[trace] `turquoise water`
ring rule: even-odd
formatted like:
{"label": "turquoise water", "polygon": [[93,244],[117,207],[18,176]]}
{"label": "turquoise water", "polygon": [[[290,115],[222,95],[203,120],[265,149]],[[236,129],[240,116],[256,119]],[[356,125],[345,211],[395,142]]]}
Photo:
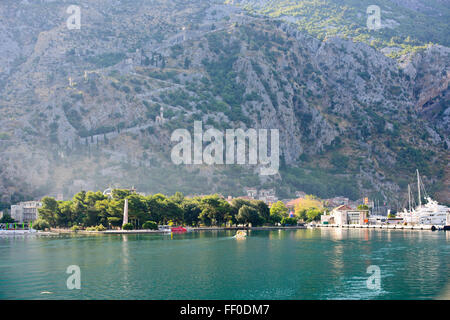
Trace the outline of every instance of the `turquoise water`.
{"label": "turquoise water", "polygon": [[[170,235],[122,235],[1,237],[0,242],[0,299],[427,299],[442,298],[450,281],[450,232],[349,229],[324,229],[252,231],[246,240],[237,240],[232,237],[235,232],[227,231],[213,232],[209,231]],[[69,265],[79,265],[81,272],[81,289],[68,290],[66,284],[67,277],[66,270]],[[372,265],[380,267],[380,289],[368,289],[366,282],[371,275],[367,272],[367,268]]]}

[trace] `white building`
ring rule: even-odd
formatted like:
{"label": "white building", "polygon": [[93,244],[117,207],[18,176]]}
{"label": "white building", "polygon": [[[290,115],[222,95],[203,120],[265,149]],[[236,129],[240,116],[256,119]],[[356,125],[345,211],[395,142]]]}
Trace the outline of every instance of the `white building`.
{"label": "white building", "polygon": [[262,189],[258,191],[256,188],[245,188],[245,192],[247,193],[247,198],[250,200],[255,200],[255,199],[263,201],[267,204],[269,205],[273,203],[278,201],[278,197],[276,197],[276,193],[275,189]]}
{"label": "white building", "polygon": [[275,193],[275,189],[271,188],[272,189],[261,189],[259,192],[260,199],[262,197],[275,197],[276,191]]}
{"label": "white building", "polygon": [[257,197],[258,193],[256,188],[246,188],[245,190],[247,194],[248,197],[254,199]]}
{"label": "white building", "polygon": [[322,215],[321,220],[322,224],[324,223],[340,225],[357,224],[362,225],[368,223],[368,210],[364,210],[354,209],[346,205],[342,205],[335,208],[331,211],[329,215]]}
{"label": "white building", "polygon": [[38,218],[38,209],[42,207],[42,203],[37,201],[29,201],[25,202],[22,202],[11,206],[11,217],[15,220],[21,223],[23,222],[27,222],[34,221]]}
{"label": "white building", "polygon": [[278,201],[278,197],[269,195],[270,196],[259,197],[259,200],[263,201],[267,204],[270,205]]}

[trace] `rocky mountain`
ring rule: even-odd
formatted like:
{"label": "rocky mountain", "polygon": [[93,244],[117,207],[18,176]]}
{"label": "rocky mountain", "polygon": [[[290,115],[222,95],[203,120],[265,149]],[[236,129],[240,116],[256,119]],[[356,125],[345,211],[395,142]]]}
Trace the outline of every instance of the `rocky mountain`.
{"label": "rocky mountain", "polygon": [[[110,186],[134,186],[144,192],[165,192],[242,194],[244,187],[276,188],[279,198],[291,197],[297,189],[323,197],[343,195],[356,199],[366,196],[396,204],[403,199],[407,183],[412,182],[416,167],[423,173],[428,191],[441,201],[448,202],[450,191],[449,147],[450,143],[449,74],[449,48],[440,44],[426,45],[395,57],[370,44],[336,35],[320,38],[289,21],[252,12],[241,4],[218,1],[180,1],[111,0],[80,1],[81,29],[68,29],[67,24],[69,3],[64,1],[15,1],[5,0],[0,5],[0,192],[3,204],[48,194],[64,193],[67,197],[81,189],[101,189]],[[205,128],[264,128],[280,130],[281,169],[276,176],[258,176],[257,166],[219,165],[215,166],[199,165],[177,166],[171,162],[171,133],[178,128],[192,129],[195,120],[202,120]],[[159,121],[161,110],[164,120]]]}
{"label": "rocky mountain", "polygon": [[[383,51],[389,56],[397,58],[409,52],[424,48],[424,45],[431,43],[449,46],[448,23],[450,16],[450,2],[446,0],[380,0],[376,1],[368,0],[288,0],[282,1],[262,0],[229,0],[229,2],[246,9],[250,14],[261,14],[293,23],[302,31],[322,40],[330,37],[337,36],[363,42]],[[375,25],[375,19],[380,24],[374,28],[368,26]]]}

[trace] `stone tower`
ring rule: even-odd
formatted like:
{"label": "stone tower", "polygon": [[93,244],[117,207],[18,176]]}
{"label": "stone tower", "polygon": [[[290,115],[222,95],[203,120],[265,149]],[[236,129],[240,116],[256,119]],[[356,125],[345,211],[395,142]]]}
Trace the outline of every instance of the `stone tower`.
{"label": "stone tower", "polygon": [[163,124],[165,121],[163,112],[164,110],[162,106],[161,105],[160,111],[160,115],[158,116],[156,116],[155,122],[158,124]]}
{"label": "stone tower", "polygon": [[128,199],[125,199],[124,208],[123,221],[123,225],[127,224],[128,222]]}

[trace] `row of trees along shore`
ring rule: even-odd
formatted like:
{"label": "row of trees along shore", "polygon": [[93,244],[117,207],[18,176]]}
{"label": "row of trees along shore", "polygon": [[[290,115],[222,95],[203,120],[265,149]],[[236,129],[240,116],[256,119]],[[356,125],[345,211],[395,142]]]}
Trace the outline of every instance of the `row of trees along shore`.
{"label": "row of trees along shore", "polygon": [[58,201],[51,197],[42,198],[43,207],[39,209],[39,217],[34,224],[37,229],[54,228],[85,228],[99,230],[121,227],[123,222],[124,199],[128,199],[129,220],[133,229],[154,228],[159,224],[167,224],[193,226],[217,226],[250,225],[254,226],[282,224],[287,225],[295,225],[299,219],[306,221],[319,220],[322,207],[317,205],[318,201],[310,208],[296,207],[296,218],[289,217],[288,208],[280,201],[276,202],[270,209],[262,200],[251,200],[236,198],[229,203],[217,194],[199,197],[187,198],[178,192],[171,196],[166,196],[161,193],[145,196],[123,189],[115,189],[109,197],[100,192],[82,191],[74,195],[73,199],[66,201]]}

